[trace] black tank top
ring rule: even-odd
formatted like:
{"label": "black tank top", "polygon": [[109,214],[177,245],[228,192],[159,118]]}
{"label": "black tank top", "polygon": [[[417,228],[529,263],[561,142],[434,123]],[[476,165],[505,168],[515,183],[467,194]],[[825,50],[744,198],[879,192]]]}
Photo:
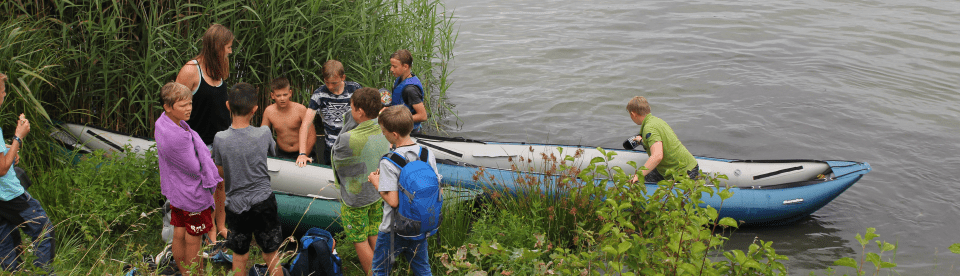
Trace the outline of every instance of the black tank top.
{"label": "black tank top", "polygon": [[222,80],[220,85],[215,87],[208,84],[205,80],[198,61],[194,60],[197,64],[200,77],[199,84],[193,95],[193,108],[190,119],[187,122],[193,130],[197,132],[205,144],[211,145],[217,132],[225,130],[231,125],[231,118],[228,110],[226,106],[228,88],[224,84]]}

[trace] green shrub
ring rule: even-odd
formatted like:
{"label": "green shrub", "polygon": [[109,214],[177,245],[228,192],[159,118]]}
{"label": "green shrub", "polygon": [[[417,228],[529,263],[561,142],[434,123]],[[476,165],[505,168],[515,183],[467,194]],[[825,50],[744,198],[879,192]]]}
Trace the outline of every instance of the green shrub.
{"label": "green shrub", "polygon": [[[786,275],[786,268],[779,261],[787,258],[776,254],[771,242],[757,241],[745,253],[739,250],[723,251],[723,246],[727,238],[722,235],[725,228],[738,226],[731,218],[718,218],[718,212],[712,207],[700,207],[702,193],[719,194],[723,200],[733,195],[728,189],[720,189],[718,177],[708,176],[698,179],[688,179],[684,173],[673,173],[675,181],[661,181],[655,191],[648,191],[644,183],[630,183],[630,179],[639,168],[631,161],[631,173],[627,173],[621,168],[608,166],[617,153],[597,149],[605,156],[592,159],[586,168],[576,173],[575,178],[563,173],[556,179],[564,185],[554,185],[544,194],[533,193],[544,185],[516,185],[521,191],[502,196],[514,199],[500,200],[501,220],[510,220],[521,228],[535,225],[549,214],[541,214],[516,221],[516,214],[530,214],[543,199],[562,199],[549,204],[553,206],[563,205],[562,200],[584,200],[588,206],[578,206],[591,213],[581,218],[569,234],[580,238],[570,246],[550,239],[550,231],[547,235],[529,234],[528,228],[517,235],[530,235],[534,241],[532,247],[524,238],[507,246],[494,236],[480,234],[469,244],[435,253],[437,264],[448,274],[485,275],[493,274],[510,275],[541,275],[545,274],[588,275],[618,274],[625,275]],[[575,163],[579,155],[562,157],[558,172],[576,172],[567,165]],[[517,179],[536,179],[524,173],[519,173]],[[484,233],[483,227],[473,233]],[[556,158],[544,159],[556,162]],[[503,231],[514,231],[512,227]]]}
{"label": "green shrub", "polygon": [[89,242],[102,237],[115,238],[129,230],[134,231],[138,229],[160,229],[161,216],[157,210],[162,207],[156,151],[152,148],[140,154],[128,150],[123,153],[106,154],[103,150],[86,155],[75,165],[52,170],[38,175],[33,181],[34,185],[31,189],[32,195],[42,202],[46,211],[61,233],[76,233],[82,235],[84,240]]}

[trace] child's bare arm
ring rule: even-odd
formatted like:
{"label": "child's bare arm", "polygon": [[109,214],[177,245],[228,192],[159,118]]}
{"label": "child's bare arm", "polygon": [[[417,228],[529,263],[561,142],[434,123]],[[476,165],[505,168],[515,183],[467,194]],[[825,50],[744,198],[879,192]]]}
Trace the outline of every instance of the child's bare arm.
{"label": "child's bare arm", "polygon": [[[381,191],[380,194],[384,201],[392,207],[396,208],[399,200],[397,191],[386,191],[388,192]],[[368,180],[374,185],[375,189],[379,190],[379,169],[373,172],[368,175]]]}
{"label": "child's bare arm", "polygon": [[222,179],[224,176],[225,178],[224,173],[223,167],[218,165],[217,167],[219,175]]}
{"label": "child's bare arm", "polygon": [[[302,119],[298,140],[300,153],[307,153],[307,142],[309,126],[313,125],[313,121],[316,116],[316,110],[308,109],[304,112],[304,116]],[[305,166],[306,162],[312,162],[312,159],[305,155],[299,155],[296,164],[300,167]]]}
{"label": "child's bare arm", "polygon": [[384,201],[393,208],[397,208],[399,200],[397,191],[391,191],[387,192],[380,192],[380,194]]}
{"label": "child's bare arm", "polygon": [[20,114],[15,133],[15,136],[21,139],[20,141],[14,140],[6,153],[2,154],[2,158],[0,158],[0,175],[4,175],[8,172],[9,168],[15,164],[18,157],[18,153],[22,145],[21,143],[29,131],[29,121],[25,118],[24,114]]}
{"label": "child's bare arm", "polygon": [[271,127],[270,116],[271,118],[270,109],[268,105],[268,108],[265,110],[262,118],[261,127]]}

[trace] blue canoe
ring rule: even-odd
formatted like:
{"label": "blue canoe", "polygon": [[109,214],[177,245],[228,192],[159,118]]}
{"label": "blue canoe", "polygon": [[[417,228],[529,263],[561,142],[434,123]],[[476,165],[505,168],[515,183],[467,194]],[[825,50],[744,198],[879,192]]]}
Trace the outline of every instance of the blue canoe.
{"label": "blue canoe", "polygon": [[[734,195],[721,203],[719,195],[703,194],[704,204],[717,208],[721,217],[730,217],[746,224],[763,226],[786,224],[807,216],[823,207],[863,177],[871,168],[868,163],[848,161],[794,160],[734,160],[697,156],[698,163],[704,172],[726,175],[730,180],[721,180],[721,187],[729,186]],[[524,174],[543,179],[542,168],[551,168],[551,156],[562,157],[580,151],[581,169],[593,158],[603,156],[596,147],[518,143],[488,142],[457,138],[419,136],[417,142],[434,150],[438,159],[454,161],[438,165],[444,183],[478,189],[485,188],[512,188],[519,171],[532,172]],[[616,153],[608,165],[621,167],[627,172],[633,168],[626,164],[630,160],[642,165],[648,157],[644,151],[617,149],[602,149],[606,152]],[[482,166],[486,175],[498,179],[496,187],[482,177],[474,180]],[[648,191],[652,192],[658,186],[654,183],[646,183]]]}

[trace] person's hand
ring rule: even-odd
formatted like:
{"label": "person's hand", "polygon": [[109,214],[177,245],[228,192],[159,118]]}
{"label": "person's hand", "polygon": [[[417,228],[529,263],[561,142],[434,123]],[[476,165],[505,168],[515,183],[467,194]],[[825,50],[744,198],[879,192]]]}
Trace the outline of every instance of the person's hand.
{"label": "person's hand", "polygon": [[19,163],[20,157],[19,153],[15,156],[15,160],[14,165],[17,165]]}
{"label": "person's hand", "polygon": [[297,166],[302,168],[303,167],[305,166],[307,162],[313,162],[313,159],[305,155],[299,155],[296,162]]}
{"label": "person's hand", "polygon": [[228,236],[229,231],[228,230],[225,226],[219,226],[218,224],[218,235],[221,235],[222,237],[227,238]]}
{"label": "person's hand", "polygon": [[630,181],[630,183],[636,183],[639,179],[639,175],[637,174],[636,173]]}
{"label": "person's hand", "polygon": [[379,169],[373,172],[368,175],[368,181],[370,181],[378,191],[379,189],[379,177],[380,177],[379,173]]}
{"label": "person's hand", "polygon": [[28,134],[30,130],[30,126],[29,122],[25,117],[25,115],[21,113],[18,120],[17,125],[15,132],[15,135],[21,139],[24,139],[27,134]]}

